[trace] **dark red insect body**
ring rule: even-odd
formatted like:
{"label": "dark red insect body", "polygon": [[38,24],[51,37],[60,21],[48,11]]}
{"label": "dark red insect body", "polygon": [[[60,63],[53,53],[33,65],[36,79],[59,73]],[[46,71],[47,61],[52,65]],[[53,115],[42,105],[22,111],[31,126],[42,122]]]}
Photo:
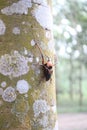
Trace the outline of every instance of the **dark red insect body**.
{"label": "dark red insect body", "polygon": [[43,65],[43,70],[46,81],[49,81],[47,80],[51,79],[52,71],[53,73],[52,66],[47,66],[47,63]]}
{"label": "dark red insect body", "polygon": [[44,57],[42,53],[41,49],[37,43],[36,44],[38,47],[40,51],[42,59],[42,65],[40,65],[44,68],[42,68],[43,70],[44,76],[46,80],[47,81],[51,79],[51,77],[53,70],[52,71],[53,65],[49,59],[45,64],[44,61]]}

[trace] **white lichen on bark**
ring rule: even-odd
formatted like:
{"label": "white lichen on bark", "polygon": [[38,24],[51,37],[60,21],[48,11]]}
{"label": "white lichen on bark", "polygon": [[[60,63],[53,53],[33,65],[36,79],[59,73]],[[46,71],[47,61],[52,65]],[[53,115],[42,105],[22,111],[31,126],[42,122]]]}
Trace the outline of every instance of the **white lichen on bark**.
{"label": "white lichen on bark", "polygon": [[47,4],[47,0],[33,0],[31,1],[37,4],[41,4],[42,6],[46,6]]}
{"label": "white lichen on bark", "polygon": [[4,22],[2,22],[4,21],[0,19],[0,35],[4,35],[6,30],[6,27]]}
{"label": "white lichen on bark", "polygon": [[51,52],[55,51],[54,48],[54,41],[51,39],[48,43],[48,48]]}
{"label": "white lichen on bark", "polygon": [[29,109],[29,104],[27,100],[23,97],[19,99],[18,98],[15,100],[15,104],[14,104],[12,109],[11,110],[12,114],[15,114],[16,116],[19,120],[19,123],[20,121],[23,125],[25,122],[25,118],[28,113]]}
{"label": "white lichen on bark", "polygon": [[36,100],[33,105],[34,115],[36,117],[38,117],[40,113],[44,113],[43,114],[45,113],[50,109],[49,106],[48,106],[46,101],[41,99],[40,100]]}
{"label": "white lichen on bark", "polygon": [[15,101],[16,97],[15,89],[14,88],[10,86],[11,87],[7,87],[4,91],[2,95],[3,100],[8,102],[12,102]]}
{"label": "white lichen on bark", "polygon": [[31,46],[34,46],[35,44],[35,42],[32,38],[31,42]]}
{"label": "white lichen on bark", "polygon": [[28,63],[28,59],[25,57],[21,55],[20,55],[18,51],[14,51],[10,54],[5,54],[0,57],[0,73],[6,76],[17,77],[18,77],[27,73],[28,73],[29,69]]}
{"label": "white lichen on bark", "polygon": [[28,13],[28,8],[31,8],[32,6],[31,0],[20,0],[16,3],[14,3],[11,5],[2,9],[1,8],[1,13],[7,15],[18,14],[22,15],[23,14],[27,15]]}
{"label": "white lichen on bark", "polygon": [[55,126],[53,130],[58,130],[58,121],[56,121]]}
{"label": "white lichen on bark", "polygon": [[1,87],[4,88],[5,88],[7,84],[6,81],[2,81],[1,83]]}
{"label": "white lichen on bark", "polygon": [[39,23],[44,29],[52,30],[52,17],[50,7],[48,6],[44,7],[46,6],[40,6],[42,5],[39,6],[36,8],[31,12],[34,18],[35,16],[36,19]]}
{"label": "white lichen on bark", "polygon": [[49,122],[48,116],[46,115],[45,115],[40,119],[39,120],[39,124],[44,128],[48,126]]}
{"label": "white lichen on bark", "polygon": [[20,34],[20,28],[18,27],[14,27],[12,31],[13,34],[18,35]]}
{"label": "white lichen on bark", "polygon": [[17,88],[17,90],[20,94],[24,94],[28,92],[28,91],[31,87],[26,80],[19,80],[17,83],[16,90]]}

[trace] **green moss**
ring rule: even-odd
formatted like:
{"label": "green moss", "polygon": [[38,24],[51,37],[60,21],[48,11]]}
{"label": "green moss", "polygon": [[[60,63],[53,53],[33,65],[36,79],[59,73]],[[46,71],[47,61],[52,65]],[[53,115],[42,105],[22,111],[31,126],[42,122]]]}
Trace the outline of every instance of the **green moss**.
{"label": "green moss", "polygon": [[9,127],[14,128],[16,128],[19,124],[19,122],[17,118],[13,115],[12,115],[11,111],[12,103],[7,103],[5,102],[0,108],[0,130],[9,130]]}
{"label": "green moss", "polygon": [[0,0],[0,9],[2,9],[10,5],[14,2],[17,2],[19,0],[10,0],[12,1],[4,0]]}

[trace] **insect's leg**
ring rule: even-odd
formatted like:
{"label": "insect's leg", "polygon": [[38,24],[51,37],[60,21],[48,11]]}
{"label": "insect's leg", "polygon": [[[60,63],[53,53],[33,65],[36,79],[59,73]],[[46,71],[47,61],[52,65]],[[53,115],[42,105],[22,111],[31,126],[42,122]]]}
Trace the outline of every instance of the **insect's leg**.
{"label": "insect's leg", "polygon": [[44,58],[42,54],[42,63],[44,66]]}
{"label": "insect's leg", "polygon": [[42,64],[44,64],[44,57],[41,49],[37,42],[36,43],[36,44],[41,54],[42,60]]}

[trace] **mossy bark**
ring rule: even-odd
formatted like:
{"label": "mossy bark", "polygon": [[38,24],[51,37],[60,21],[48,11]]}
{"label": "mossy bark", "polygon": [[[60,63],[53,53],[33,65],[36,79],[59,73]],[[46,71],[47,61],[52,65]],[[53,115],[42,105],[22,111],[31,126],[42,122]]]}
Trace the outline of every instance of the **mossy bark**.
{"label": "mossy bark", "polygon": [[[28,9],[28,13],[24,13],[17,11],[16,11],[21,4],[18,3],[18,0],[0,0],[0,54],[0,130],[57,130],[55,126],[57,121],[56,117],[56,113],[55,109],[56,105],[55,86],[55,76],[54,71],[52,75],[52,80],[46,81],[45,80],[43,76],[43,71],[41,65],[40,67],[41,61],[41,55],[39,51],[37,46],[34,45],[35,41],[38,41],[38,43],[42,49],[43,53],[45,57],[45,62],[47,61],[46,56],[49,56],[52,60],[53,63],[54,53],[52,46],[51,48],[52,42],[52,33],[50,29],[44,27],[40,24],[32,13],[33,10],[38,9],[39,6],[44,6],[46,9],[49,5],[49,0],[47,1],[47,5],[41,5],[41,3],[35,2],[31,2],[29,3],[33,5],[30,7],[26,5],[25,10]],[[5,10],[8,6],[9,10]],[[15,4],[16,5],[12,6],[14,2]],[[16,7],[17,7],[15,10],[14,9],[14,7]],[[13,7],[13,10],[12,10],[11,6]],[[24,0],[20,0],[20,2],[22,1]]]}

